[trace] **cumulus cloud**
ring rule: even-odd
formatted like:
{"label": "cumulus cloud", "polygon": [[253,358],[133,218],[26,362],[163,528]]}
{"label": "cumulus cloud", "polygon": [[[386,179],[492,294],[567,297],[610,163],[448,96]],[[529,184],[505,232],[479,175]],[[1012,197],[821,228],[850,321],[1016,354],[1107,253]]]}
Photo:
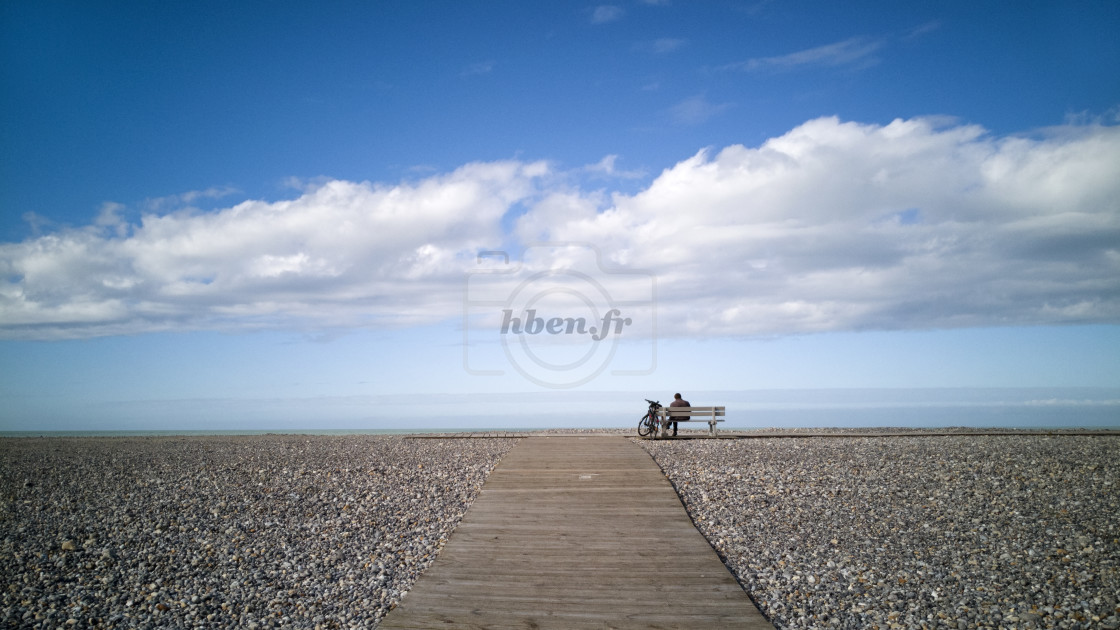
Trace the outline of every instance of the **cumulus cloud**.
{"label": "cumulus cloud", "polygon": [[191,205],[204,200],[216,200],[233,195],[239,192],[236,188],[226,186],[224,187],[213,187],[199,191],[189,191],[185,193],[150,199],[146,200],[144,204],[146,210],[153,212],[159,212]]}
{"label": "cumulus cloud", "polygon": [[[10,338],[56,338],[193,329],[374,327],[452,321],[461,315],[464,281],[482,250],[513,250],[543,240],[596,245],[610,267],[647,271],[657,279],[658,334],[702,336],[767,335],[843,330],[904,329],[1120,322],[1120,126],[1065,125],[1031,136],[995,137],[980,127],[924,117],[877,126],[824,118],[805,123],[754,148],[740,145],[703,150],[665,170],[636,194],[602,189],[603,175],[615,172],[613,155],[592,167],[559,174],[543,163],[515,161],[476,163],[406,184],[388,185],[331,180],[308,186],[293,199],[273,202],[247,201],[219,209],[150,213],[129,225],[119,204],[106,204],[88,227],[42,233],[19,243],[0,244],[0,335]],[[532,261],[544,270],[567,264],[557,258]]]}
{"label": "cumulus cloud", "polygon": [[645,177],[648,174],[643,170],[638,169],[632,170],[624,170],[616,168],[616,162],[619,160],[617,155],[612,154],[604,157],[596,164],[584,166],[582,171],[589,174],[621,179],[637,179]]}
{"label": "cumulus cloud", "polygon": [[[754,149],[735,144],[717,152],[703,151],[663,172],[648,188],[635,195],[614,195],[611,205],[591,215],[584,209],[557,223],[554,205],[544,209],[550,219],[542,222],[533,211],[522,218],[535,235],[553,240],[595,242],[617,262],[651,271],[658,279],[660,331],[700,336],[770,334],[823,331],[1120,322],[1120,129],[1114,127],[1060,128],[1043,138],[994,138],[975,126],[947,125],[932,119],[898,120],[886,126],[858,124],[825,118],[811,121]],[[574,200],[564,201],[570,208],[584,208]]]}
{"label": "cumulus cloud", "polygon": [[330,180],[291,200],[275,202],[249,201],[214,211],[181,210],[167,214],[146,214],[127,236],[120,228],[119,205],[107,205],[90,228],[63,231],[0,247],[0,330],[10,338],[54,338],[142,332],[166,329],[385,325],[427,322],[445,318],[461,301],[456,285],[461,282],[462,261],[473,258],[477,250],[501,240],[500,221],[511,206],[534,192],[535,181],[548,172],[544,163],[498,162],[473,164],[411,184],[389,186]]}

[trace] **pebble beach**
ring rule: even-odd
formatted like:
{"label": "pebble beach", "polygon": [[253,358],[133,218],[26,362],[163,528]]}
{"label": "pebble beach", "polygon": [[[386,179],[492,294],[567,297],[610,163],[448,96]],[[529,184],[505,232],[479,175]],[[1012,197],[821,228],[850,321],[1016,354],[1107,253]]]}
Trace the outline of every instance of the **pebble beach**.
{"label": "pebble beach", "polygon": [[[493,469],[518,439],[410,439],[398,436],[248,436],[0,439],[0,575],[4,575],[0,625],[24,628],[126,628],[206,627],[374,628],[436,556]],[[780,628],[1120,628],[1120,437],[939,435],[881,438],[852,436],[729,440],[636,440],[664,469],[697,525],[762,611]]]}
{"label": "pebble beach", "polygon": [[694,521],[762,611],[780,628],[1025,628],[1116,629],[1120,621],[1120,437],[1028,436],[932,436],[927,437],[640,441],[671,479]]}
{"label": "pebble beach", "polygon": [[373,627],[395,605],[434,558],[498,461],[516,439],[418,440],[378,436],[270,435],[266,436],[0,439],[0,573],[3,584],[0,626],[24,628],[254,628],[277,627],[308,628]]}

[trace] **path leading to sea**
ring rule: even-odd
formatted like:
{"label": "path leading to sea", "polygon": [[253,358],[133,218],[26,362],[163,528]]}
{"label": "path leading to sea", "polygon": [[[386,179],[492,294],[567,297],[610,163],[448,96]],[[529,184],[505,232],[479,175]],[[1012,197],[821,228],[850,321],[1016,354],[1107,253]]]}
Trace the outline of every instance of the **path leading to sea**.
{"label": "path leading to sea", "polygon": [[506,454],[432,566],[428,568],[402,602],[380,623],[380,629],[451,628],[772,628],[692,523],[671,485],[647,453],[624,436],[528,437]]}

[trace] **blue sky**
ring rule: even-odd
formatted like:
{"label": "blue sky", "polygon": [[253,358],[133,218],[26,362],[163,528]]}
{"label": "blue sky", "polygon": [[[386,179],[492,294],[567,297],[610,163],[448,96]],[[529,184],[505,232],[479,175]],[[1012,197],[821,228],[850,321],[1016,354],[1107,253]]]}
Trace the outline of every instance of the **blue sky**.
{"label": "blue sky", "polygon": [[[539,416],[591,398],[629,413],[644,395],[666,398],[674,391],[936,388],[1120,388],[1120,27],[1117,3],[678,2],[560,3],[110,3],[14,1],[0,4],[0,429],[404,426],[423,415],[476,424],[488,413]],[[612,336],[501,334],[502,316],[598,322],[614,307],[619,316]]]}

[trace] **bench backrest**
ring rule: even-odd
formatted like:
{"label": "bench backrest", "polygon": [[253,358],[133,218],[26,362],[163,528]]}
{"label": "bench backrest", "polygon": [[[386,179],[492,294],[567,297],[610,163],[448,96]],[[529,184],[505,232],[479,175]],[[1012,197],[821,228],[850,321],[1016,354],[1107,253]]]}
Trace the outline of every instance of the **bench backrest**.
{"label": "bench backrest", "polygon": [[705,418],[712,418],[725,416],[725,406],[708,406],[694,407],[663,407],[662,411],[668,417],[699,416]]}

